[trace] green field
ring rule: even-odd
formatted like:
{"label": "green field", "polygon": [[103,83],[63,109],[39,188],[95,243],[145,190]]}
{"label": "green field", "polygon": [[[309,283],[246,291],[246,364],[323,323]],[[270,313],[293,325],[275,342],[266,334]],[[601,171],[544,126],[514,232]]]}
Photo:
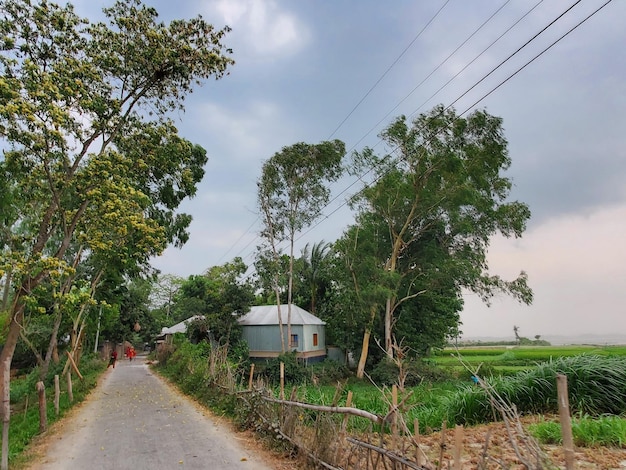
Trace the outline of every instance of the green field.
{"label": "green field", "polygon": [[569,357],[583,355],[626,356],[626,346],[567,345],[569,346],[488,346],[482,347],[478,346],[453,348],[447,348],[438,352],[430,359],[431,363],[446,368],[457,370],[464,369],[461,361],[473,370],[482,365],[499,372],[510,373],[531,368],[542,362],[550,361],[562,357]]}

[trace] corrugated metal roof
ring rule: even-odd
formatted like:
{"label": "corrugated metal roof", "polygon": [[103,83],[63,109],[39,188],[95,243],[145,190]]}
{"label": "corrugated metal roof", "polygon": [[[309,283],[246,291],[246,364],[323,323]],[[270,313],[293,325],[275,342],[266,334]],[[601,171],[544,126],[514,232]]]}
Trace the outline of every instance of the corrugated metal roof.
{"label": "corrugated metal roof", "polygon": [[[246,314],[239,318],[238,322],[242,325],[276,325],[279,323],[278,318],[278,310],[277,305],[267,305],[265,306],[255,306]],[[303,309],[293,304],[291,306],[291,325],[324,325],[325,322]],[[285,304],[280,306],[280,310],[283,324],[287,325],[288,311],[288,306]]]}
{"label": "corrugated metal roof", "polygon": [[187,325],[191,322],[197,319],[204,319],[204,315],[195,315],[185,320],[170,327],[163,327],[161,331],[161,335],[179,333],[185,333],[187,330]]}

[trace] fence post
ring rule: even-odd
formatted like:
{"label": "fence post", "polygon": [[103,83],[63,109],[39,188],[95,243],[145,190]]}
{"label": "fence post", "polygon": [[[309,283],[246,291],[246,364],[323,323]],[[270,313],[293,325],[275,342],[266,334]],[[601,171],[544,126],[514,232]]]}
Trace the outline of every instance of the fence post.
{"label": "fence post", "polygon": [[39,413],[40,417],[39,432],[41,433],[47,431],[47,411],[46,404],[45,387],[43,381],[36,382],[36,389],[38,393],[39,401]]}
{"label": "fence post", "polygon": [[70,403],[73,402],[73,393],[72,384],[71,371],[68,371],[67,374],[67,388],[68,398]]}
{"label": "fence post", "polygon": [[464,429],[462,425],[456,425],[455,430],[455,434],[454,457],[454,466],[455,470],[462,470],[461,461],[461,453],[462,453]]}
{"label": "fence post", "polygon": [[249,380],[248,386],[248,390],[252,390],[253,376],[255,366],[253,362],[250,367]]}
{"label": "fence post", "polygon": [[280,399],[284,401],[285,396],[284,393],[285,373],[285,369],[284,364],[282,361],[280,364]]}
{"label": "fence post", "polygon": [[567,377],[562,374],[557,374],[557,383],[558,403],[560,420],[563,442],[566,470],[573,470],[575,467],[575,462],[574,449],[569,402],[568,394]]}
{"label": "fence post", "polygon": [[59,412],[59,408],[60,392],[59,377],[57,373],[55,376],[54,374],[54,386],[55,394],[54,401],[55,413],[58,417]]}

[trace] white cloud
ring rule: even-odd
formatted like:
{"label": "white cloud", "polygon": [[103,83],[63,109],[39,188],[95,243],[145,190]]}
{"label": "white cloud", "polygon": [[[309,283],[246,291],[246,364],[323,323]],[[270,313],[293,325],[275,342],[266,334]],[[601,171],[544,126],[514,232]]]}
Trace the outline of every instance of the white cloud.
{"label": "white cloud", "polygon": [[256,55],[273,56],[286,54],[290,55],[301,49],[309,41],[309,32],[305,25],[294,15],[286,11],[282,11],[276,2],[265,0],[221,0],[215,3],[215,10],[223,17],[225,22],[233,28],[233,34],[239,37],[244,43],[246,47],[252,49]]}

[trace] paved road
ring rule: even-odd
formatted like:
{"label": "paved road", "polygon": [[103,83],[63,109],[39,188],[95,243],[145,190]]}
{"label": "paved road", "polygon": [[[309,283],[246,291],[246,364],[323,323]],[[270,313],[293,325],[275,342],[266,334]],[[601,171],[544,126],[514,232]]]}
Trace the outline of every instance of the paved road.
{"label": "paved road", "polygon": [[116,368],[108,370],[100,385],[79,412],[64,425],[62,435],[54,435],[44,458],[34,468],[49,470],[123,470],[198,469],[271,470],[269,466],[245,449],[241,442],[228,428],[200,410],[198,406],[177,393],[160,378],[152,374],[142,357],[137,357],[131,363],[127,360],[118,361]]}

